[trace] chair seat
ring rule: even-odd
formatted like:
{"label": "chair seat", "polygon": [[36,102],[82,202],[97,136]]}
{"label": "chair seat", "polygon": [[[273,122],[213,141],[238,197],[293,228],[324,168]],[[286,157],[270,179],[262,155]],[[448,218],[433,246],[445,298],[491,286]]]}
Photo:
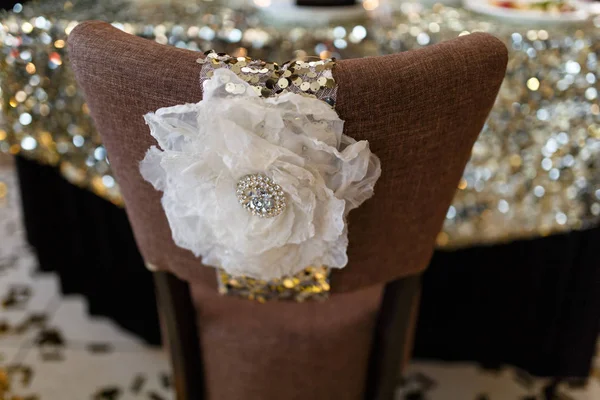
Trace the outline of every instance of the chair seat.
{"label": "chair seat", "polygon": [[337,399],[352,400],[362,399],[366,378],[369,353],[375,323],[382,296],[383,286],[379,285],[349,293],[332,295],[327,301],[299,303],[283,302],[269,302],[265,304],[231,297],[220,297],[212,288],[196,283],[190,286],[196,307],[206,384],[208,388],[207,399],[216,400],[310,399],[315,400]]}

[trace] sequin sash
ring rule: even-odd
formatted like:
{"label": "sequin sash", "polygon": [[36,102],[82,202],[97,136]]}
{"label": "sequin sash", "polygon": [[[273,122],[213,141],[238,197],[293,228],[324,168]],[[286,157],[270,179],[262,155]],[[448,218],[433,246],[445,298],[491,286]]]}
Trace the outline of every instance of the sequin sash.
{"label": "sequin sash", "polygon": [[[198,59],[198,63],[202,64],[200,79],[201,84],[212,77],[215,70],[221,68],[228,68],[246,82],[262,97],[270,97],[281,93],[290,92],[319,99],[334,107],[336,102],[337,88],[332,72],[335,65],[335,59],[330,59],[310,61],[300,60],[288,61],[280,66],[273,62],[267,62],[246,57],[234,57],[210,50],[205,53],[206,57]],[[330,290],[330,269],[325,266],[309,266],[295,275],[266,281],[242,276],[234,276],[220,269],[216,272],[220,294],[239,297],[262,302],[273,300],[291,300],[300,302],[308,300],[323,300],[327,298]],[[233,95],[245,93],[245,86],[228,83],[224,89]]]}
{"label": "sequin sash", "polygon": [[[200,75],[201,83],[211,78],[215,70],[221,68],[228,68],[243,80],[249,83],[256,93],[263,97],[268,97],[285,92],[291,92],[320,99],[334,107],[337,94],[337,87],[332,72],[335,65],[335,59],[330,59],[311,61],[296,60],[286,62],[280,66],[273,62],[267,62],[260,60],[255,60],[248,57],[233,57],[223,53],[216,53],[212,50],[205,53],[207,57],[198,59],[198,63],[203,65]],[[226,86],[226,90],[232,94],[238,94],[235,84]]]}

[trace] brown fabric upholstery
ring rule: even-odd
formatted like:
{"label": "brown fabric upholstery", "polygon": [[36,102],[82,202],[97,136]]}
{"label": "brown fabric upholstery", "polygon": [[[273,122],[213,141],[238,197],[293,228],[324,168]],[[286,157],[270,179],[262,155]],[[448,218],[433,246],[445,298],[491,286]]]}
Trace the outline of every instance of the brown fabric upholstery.
{"label": "brown fabric upholstery", "polygon": [[494,101],[506,64],[506,49],[497,39],[485,34],[474,34],[420,50],[383,57],[339,61],[334,74],[339,85],[337,111],[346,122],[345,133],[357,139],[368,139],[374,152],[381,158],[383,172],[374,197],[350,214],[350,263],[345,269],[333,272],[332,297],[325,303],[272,303],[263,305],[239,299],[221,297],[216,294],[214,270],[203,267],[191,253],[175,246],[156,191],[139,176],[138,165],[148,147],[155,144],[141,116],[162,107],[200,100],[198,53],[161,45],[126,34],[103,22],[87,22],[77,26],[69,36],[71,64],[84,91],[97,127],[107,148],[109,158],[122,192],[139,247],[146,261],[169,271],[190,282],[196,303],[209,398],[218,400],[283,398],[288,399],[359,399],[364,386],[371,336],[384,282],[422,271],[429,261],[436,237],[473,143]]}
{"label": "brown fabric upholstery", "polygon": [[[473,144],[492,105],[504,73],[507,55],[504,45],[488,34],[473,34],[420,50],[382,57],[340,61],[334,73],[339,85],[337,111],[345,121],[345,133],[357,139],[369,139],[372,150],[381,158],[383,171],[373,198],[349,215],[350,234],[349,265],[341,271],[333,271],[333,291],[345,291],[388,281],[423,270],[429,261],[437,234]],[[161,194],[140,178],[138,164],[145,152],[154,142],[142,118],[144,114],[162,107],[200,100],[198,53],[165,46],[129,35],[101,22],[89,22],[78,25],[69,38],[71,63],[88,100],[91,111],[105,143],[125,200],[138,244],[146,260],[191,282],[203,282],[214,285],[214,270],[200,267],[199,262],[189,251],[176,247],[171,239],[170,230],[159,201]]]}
{"label": "brown fabric upholstery", "polygon": [[325,302],[269,302],[264,304],[231,297],[220,297],[214,291],[200,285],[192,285],[192,291],[198,313],[205,376],[209,400],[252,400],[275,399],[298,400],[312,399],[321,400],[331,399],[358,400],[363,393],[372,334],[380,302],[381,285],[332,296]]}

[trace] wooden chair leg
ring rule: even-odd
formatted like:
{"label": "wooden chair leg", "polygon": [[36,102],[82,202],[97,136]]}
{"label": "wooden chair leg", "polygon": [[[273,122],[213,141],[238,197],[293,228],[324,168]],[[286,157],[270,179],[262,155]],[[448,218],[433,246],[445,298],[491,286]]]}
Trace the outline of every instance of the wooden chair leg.
{"label": "wooden chair leg", "polygon": [[176,396],[176,400],[202,400],[204,396],[204,378],[198,333],[196,325],[196,314],[190,294],[189,285],[167,272],[154,272],[154,279],[161,322],[163,330],[163,341],[168,347],[172,365],[173,379]]}
{"label": "wooden chair leg", "polygon": [[420,276],[418,275],[396,280],[386,285],[374,335],[370,358],[365,400],[393,400],[395,392],[404,363],[410,356],[412,337],[412,326],[415,310],[415,303],[418,299],[420,291]]}

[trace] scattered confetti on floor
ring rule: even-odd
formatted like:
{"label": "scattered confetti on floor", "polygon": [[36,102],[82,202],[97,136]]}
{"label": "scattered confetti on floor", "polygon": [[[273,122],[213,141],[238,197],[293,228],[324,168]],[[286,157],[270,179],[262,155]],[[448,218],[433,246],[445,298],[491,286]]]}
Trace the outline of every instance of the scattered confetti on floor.
{"label": "scattered confetti on floor", "polygon": [[[26,243],[21,218],[16,178],[12,167],[6,163],[0,163],[0,400],[127,400],[131,399],[174,400],[167,356],[161,349],[148,346],[107,319],[88,315],[84,298],[80,296],[61,296],[57,277],[50,273],[38,273],[36,266],[36,260]],[[596,356],[591,378],[586,382],[553,382],[547,379],[537,379],[517,369],[484,370],[474,364],[413,361],[399,383],[395,400],[600,400],[600,356]]]}
{"label": "scattered confetti on floor", "polygon": [[171,379],[167,357],[161,349],[149,347],[105,318],[90,317],[87,312],[85,298],[78,296],[61,296],[58,280],[52,273],[37,273],[36,260],[25,241],[20,212],[16,178],[12,167],[0,164],[0,200],[0,400],[117,400],[138,399],[173,400]]}

